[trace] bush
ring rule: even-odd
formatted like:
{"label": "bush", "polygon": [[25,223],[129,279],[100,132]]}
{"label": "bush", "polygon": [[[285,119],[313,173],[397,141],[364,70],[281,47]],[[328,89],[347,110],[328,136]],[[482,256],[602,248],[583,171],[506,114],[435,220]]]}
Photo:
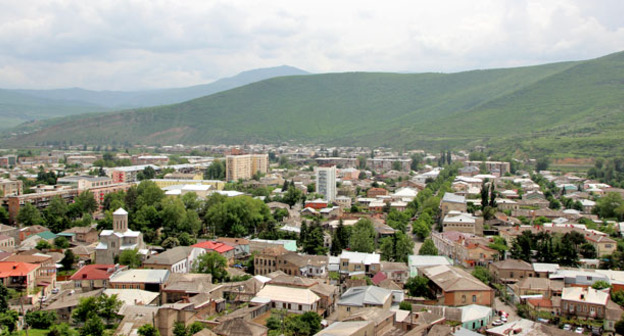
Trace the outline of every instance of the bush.
{"label": "bush", "polygon": [[25,316],[25,320],[28,325],[33,328],[40,329],[47,329],[55,323],[57,319],[57,314],[53,311],[44,311],[41,310],[37,311],[31,311],[27,312]]}
{"label": "bush", "polygon": [[408,311],[412,311],[412,304],[406,301],[402,301],[401,303],[400,301],[399,309]]}

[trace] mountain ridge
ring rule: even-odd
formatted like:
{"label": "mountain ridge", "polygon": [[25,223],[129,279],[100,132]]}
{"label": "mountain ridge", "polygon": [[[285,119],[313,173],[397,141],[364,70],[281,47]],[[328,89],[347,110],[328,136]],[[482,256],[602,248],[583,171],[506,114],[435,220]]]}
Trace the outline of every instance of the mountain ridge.
{"label": "mountain ridge", "polygon": [[[184,143],[190,144],[293,141],[355,145],[384,145],[406,148],[428,146],[437,148],[462,145],[487,144],[551,152],[560,143],[573,153],[586,156],[589,151],[583,143],[599,144],[617,138],[617,126],[624,125],[623,114],[624,98],[620,93],[624,85],[624,53],[618,53],[592,60],[558,63],[516,68],[469,71],[451,74],[336,73],[273,78],[186,102],[167,106],[130,110],[64,122],[12,140],[30,143],[51,143],[62,141],[60,134],[71,133],[73,142],[151,144]],[[623,145],[606,143],[605,147],[621,152]]]}

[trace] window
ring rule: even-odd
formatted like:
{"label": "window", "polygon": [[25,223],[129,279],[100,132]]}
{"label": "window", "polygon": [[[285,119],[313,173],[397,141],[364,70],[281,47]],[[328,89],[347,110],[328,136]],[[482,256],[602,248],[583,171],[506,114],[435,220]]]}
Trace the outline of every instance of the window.
{"label": "window", "polygon": [[477,302],[477,298],[476,295],[472,295],[472,302],[475,303]]}
{"label": "window", "polygon": [[302,306],[300,303],[298,306],[298,310],[301,311],[302,311]]}
{"label": "window", "polygon": [[462,295],[462,303],[465,303],[466,301],[466,295]]}
{"label": "window", "polygon": [[346,307],[346,311],[349,312],[350,312],[350,307]]}

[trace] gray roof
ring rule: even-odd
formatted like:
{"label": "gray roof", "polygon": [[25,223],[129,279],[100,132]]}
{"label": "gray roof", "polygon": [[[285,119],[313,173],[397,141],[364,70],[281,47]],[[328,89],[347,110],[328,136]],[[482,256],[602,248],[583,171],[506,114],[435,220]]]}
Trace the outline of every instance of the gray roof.
{"label": "gray roof", "polygon": [[466,199],[465,196],[456,195],[456,194],[446,192],[443,197],[442,202],[457,203],[466,203]]}
{"label": "gray roof", "polygon": [[150,257],[144,262],[147,264],[168,265],[172,265],[185,259],[189,256],[195,247],[187,246],[178,246],[167,250],[155,256]]}
{"label": "gray roof", "polygon": [[372,286],[362,286],[358,287],[353,287],[348,290],[343,294],[337,304],[344,305],[355,306],[374,305],[384,305],[387,299],[392,296],[392,291],[383,288]]}

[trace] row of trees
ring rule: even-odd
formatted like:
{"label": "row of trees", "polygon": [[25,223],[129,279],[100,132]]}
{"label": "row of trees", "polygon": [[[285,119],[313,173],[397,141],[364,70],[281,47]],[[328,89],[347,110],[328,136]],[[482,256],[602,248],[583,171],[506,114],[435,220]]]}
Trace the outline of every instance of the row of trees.
{"label": "row of trees", "polygon": [[585,237],[580,233],[575,231],[561,235],[552,235],[547,232],[540,232],[534,235],[531,231],[527,230],[513,240],[510,250],[511,258],[524,260],[530,263],[534,258],[537,262],[550,263],[557,263],[563,266],[577,266],[579,261],[579,253],[585,258],[596,258],[596,251],[594,246],[586,241]]}
{"label": "row of trees", "polygon": [[55,196],[50,201],[50,203],[42,213],[33,204],[27,203],[20,209],[16,220],[22,225],[30,226],[33,225],[44,225],[54,232],[60,232],[74,226],[87,226],[91,224],[92,220],[91,214],[96,211],[98,207],[93,194],[87,191],[84,191],[75,198],[73,203],[69,204],[59,196]]}

